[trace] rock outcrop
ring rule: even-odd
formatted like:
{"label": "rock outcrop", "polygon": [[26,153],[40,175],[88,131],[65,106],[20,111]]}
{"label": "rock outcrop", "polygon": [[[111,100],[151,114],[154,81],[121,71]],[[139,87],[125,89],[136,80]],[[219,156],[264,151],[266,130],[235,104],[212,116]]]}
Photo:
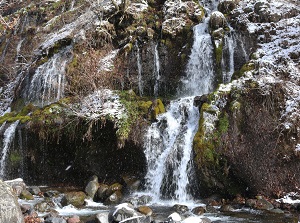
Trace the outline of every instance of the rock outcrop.
{"label": "rock outcrop", "polygon": [[21,211],[20,206],[17,200],[17,198],[12,189],[10,186],[1,180],[0,181],[0,222],[24,223],[24,219]]}

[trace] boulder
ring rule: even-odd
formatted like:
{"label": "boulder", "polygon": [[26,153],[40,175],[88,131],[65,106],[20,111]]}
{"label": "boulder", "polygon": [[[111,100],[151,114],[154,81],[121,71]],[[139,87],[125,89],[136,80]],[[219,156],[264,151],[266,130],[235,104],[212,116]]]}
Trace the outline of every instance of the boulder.
{"label": "boulder", "polygon": [[172,214],[168,216],[168,222],[181,222],[182,218],[177,212],[176,212],[172,213]]}
{"label": "boulder", "polygon": [[231,212],[235,209],[230,205],[226,204],[227,205],[222,205],[220,209],[221,212]]}
{"label": "boulder", "polygon": [[0,222],[6,223],[10,222],[17,223],[24,223],[24,219],[19,205],[17,199],[16,195],[15,195],[11,186],[1,180],[0,181]]}
{"label": "boulder", "polygon": [[227,22],[225,16],[223,15],[224,14],[218,11],[216,11],[212,13],[210,17],[209,24],[210,28],[213,30],[215,30],[221,28],[226,28],[227,26]]}
{"label": "boulder", "polygon": [[140,206],[139,208],[138,206],[138,211],[143,214],[147,216],[151,216],[153,213],[152,209],[150,207],[146,206]]}
{"label": "boulder", "polygon": [[54,205],[53,201],[42,201],[44,202],[37,203],[34,207],[35,210],[42,213],[44,212],[48,212],[49,211],[55,207],[55,203]]}
{"label": "boulder", "polygon": [[233,9],[234,10],[239,2],[239,0],[224,0],[220,2],[218,6],[218,10],[223,13],[226,14],[230,13]]}
{"label": "boulder", "polygon": [[29,191],[25,189],[25,190],[22,191],[19,197],[22,199],[27,200],[32,200],[35,198],[33,196]]}
{"label": "boulder", "polygon": [[76,216],[73,216],[67,219],[67,223],[80,223],[80,217],[75,215]]}
{"label": "boulder", "polygon": [[34,195],[39,195],[41,192],[40,188],[37,186],[30,186],[28,189],[29,192]]}
{"label": "boulder", "polygon": [[173,210],[177,212],[178,213],[183,214],[187,212],[188,210],[189,212],[189,209],[186,205],[176,204],[173,206]]}
{"label": "boulder", "polygon": [[138,212],[134,210],[134,208],[131,204],[127,203],[123,203],[118,205],[109,213],[108,220],[109,218],[109,222],[118,222],[135,223],[146,222],[143,220],[146,220],[146,216],[145,216]]}
{"label": "boulder", "polygon": [[192,213],[196,215],[201,215],[205,213],[206,212],[206,208],[202,206],[198,206],[200,207],[196,207],[192,209]]}
{"label": "boulder", "polygon": [[17,196],[20,196],[21,192],[26,189],[26,185],[23,180],[24,179],[18,178],[17,179],[6,181],[4,182],[11,186],[14,192]]}
{"label": "boulder", "polygon": [[122,191],[116,191],[108,197],[104,202],[105,205],[108,205],[119,204],[123,196],[121,192]]}
{"label": "boulder", "polygon": [[108,216],[109,212],[101,212],[103,213],[98,213],[96,216],[96,222],[99,223],[109,223],[108,220]]}
{"label": "boulder", "polygon": [[105,184],[101,183],[101,185],[100,183],[97,191],[97,197],[100,201],[104,201],[107,197],[106,192],[108,190],[109,186]]}
{"label": "boulder", "polygon": [[97,176],[93,176],[92,180],[90,181],[89,182],[85,188],[85,191],[87,195],[93,199],[95,195],[97,192],[99,185],[98,181],[98,177]]}
{"label": "boulder", "polygon": [[67,222],[64,218],[60,217],[47,217],[44,222],[45,223],[67,223]]}
{"label": "boulder", "polygon": [[106,192],[106,195],[109,196],[113,194],[113,193],[117,191],[121,191],[123,187],[122,185],[118,183],[113,183],[115,184],[110,185]]}
{"label": "boulder", "polygon": [[78,207],[82,206],[86,197],[85,193],[81,191],[76,191],[78,192],[68,192],[64,193],[64,195],[61,201],[61,205],[64,206],[66,206],[70,204],[75,206]]}

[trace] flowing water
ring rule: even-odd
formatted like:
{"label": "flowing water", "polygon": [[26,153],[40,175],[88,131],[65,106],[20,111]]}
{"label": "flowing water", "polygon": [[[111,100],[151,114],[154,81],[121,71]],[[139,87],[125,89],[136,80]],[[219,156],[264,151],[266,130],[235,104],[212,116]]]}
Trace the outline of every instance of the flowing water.
{"label": "flowing water", "polygon": [[44,106],[57,101],[64,96],[65,76],[65,71],[67,63],[71,60],[71,47],[67,47],[60,52],[56,54],[46,62],[38,67],[35,72],[31,80],[29,88],[25,96],[27,100],[35,105],[43,107]]}
{"label": "flowing water", "polygon": [[[3,141],[1,150],[0,169],[0,179],[5,177],[6,163],[7,155],[8,157],[10,147],[14,139],[15,135],[16,129],[19,123],[19,121],[17,121],[13,123],[4,131],[3,137]],[[5,122],[4,125],[1,126],[1,129],[4,128]]]}
{"label": "flowing water", "polygon": [[160,63],[158,49],[158,44],[156,44],[154,50],[154,76],[155,80],[154,91],[154,96],[157,97],[158,95],[159,84],[160,78]]}
{"label": "flowing water", "polygon": [[223,80],[223,83],[227,83],[230,82],[232,75],[234,72],[234,51],[236,47],[236,38],[233,30],[231,29],[232,30],[228,34],[224,36],[224,43],[222,57],[221,64]]}
{"label": "flowing water", "polygon": [[192,188],[190,180],[192,178],[192,145],[194,136],[198,128],[199,112],[198,108],[193,106],[194,96],[209,93],[213,87],[214,74],[213,47],[210,34],[208,32],[208,17],[204,22],[194,27],[194,42],[186,71],[186,75],[182,80],[182,86],[179,91],[179,100],[173,100],[167,108],[167,112],[159,116],[157,122],[153,123],[148,130],[145,140],[145,151],[148,167],[148,171],[146,175],[146,191],[153,197],[154,201],[158,202],[162,199],[167,200],[173,200],[182,203],[186,203],[192,200]]}
{"label": "flowing water", "polygon": [[136,53],[137,60],[138,76],[138,83],[139,95],[142,96],[143,94],[143,88],[142,73],[142,66],[140,49],[136,41],[137,55]]}

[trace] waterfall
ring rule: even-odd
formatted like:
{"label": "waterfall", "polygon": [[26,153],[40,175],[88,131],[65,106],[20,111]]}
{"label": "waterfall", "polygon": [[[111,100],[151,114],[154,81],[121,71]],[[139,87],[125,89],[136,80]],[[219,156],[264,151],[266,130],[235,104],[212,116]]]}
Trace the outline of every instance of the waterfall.
{"label": "waterfall", "polygon": [[137,59],[138,75],[138,83],[139,95],[142,96],[143,94],[143,88],[142,73],[142,65],[140,53],[140,50],[136,41],[136,45],[135,43],[137,50]]}
{"label": "waterfall", "polygon": [[145,143],[145,152],[148,163],[148,171],[146,177],[146,182],[147,190],[151,192],[155,200],[159,200],[161,196],[168,199],[172,198],[181,201],[186,201],[191,199],[188,190],[190,167],[189,167],[192,148],[191,148],[194,135],[196,130],[199,117],[199,112],[197,108],[193,106],[193,97],[188,97],[172,101],[167,112],[158,117],[158,121],[152,124],[147,133]]}
{"label": "waterfall", "polygon": [[71,47],[66,47],[66,48],[52,57],[46,62],[38,67],[35,72],[30,83],[29,89],[27,91],[27,101],[32,103],[38,106],[44,106],[57,101],[64,96],[65,72],[66,66],[70,59],[71,52],[70,51]]}
{"label": "waterfall", "polygon": [[158,48],[158,44],[155,45],[154,54],[154,75],[155,79],[154,92],[154,96],[157,97],[158,95],[159,84],[160,78],[160,65],[158,49],[156,48]]}
{"label": "waterfall", "polygon": [[214,77],[213,48],[210,34],[208,32],[208,17],[204,22],[194,27],[194,41],[191,53],[186,70],[186,75],[182,80],[182,85],[178,93],[179,99],[171,101],[167,108],[167,112],[158,116],[157,121],[150,126],[145,137],[144,145],[148,168],[145,180],[146,191],[153,197],[154,203],[163,199],[171,199],[183,203],[188,202],[192,200],[192,192],[191,179],[196,178],[192,176],[192,147],[193,139],[198,128],[199,113],[199,109],[193,106],[194,96],[209,93],[213,88],[212,84]]}
{"label": "waterfall", "polygon": [[233,30],[230,28],[231,31],[226,35],[224,36],[224,40],[222,57],[221,66],[223,79],[223,83],[227,83],[230,82],[232,75],[234,72],[234,54],[236,46],[236,38]]}
{"label": "waterfall", "polygon": [[[17,121],[13,123],[5,130],[3,137],[2,149],[1,153],[0,166],[0,178],[2,178],[2,180],[5,176],[6,162],[6,158],[9,152],[9,149],[13,141],[15,136],[15,132],[17,127],[19,123],[19,121]],[[1,127],[2,130],[3,126],[3,124]]]}
{"label": "waterfall", "polygon": [[194,41],[190,57],[187,66],[187,72],[186,70],[187,75],[182,79],[183,85],[180,95],[200,95],[205,94],[213,90],[213,86],[214,72],[213,51],[213,47],[210,35],[208,31],[208,26],[209,18],[206,18],[204,22],[194,27]]}

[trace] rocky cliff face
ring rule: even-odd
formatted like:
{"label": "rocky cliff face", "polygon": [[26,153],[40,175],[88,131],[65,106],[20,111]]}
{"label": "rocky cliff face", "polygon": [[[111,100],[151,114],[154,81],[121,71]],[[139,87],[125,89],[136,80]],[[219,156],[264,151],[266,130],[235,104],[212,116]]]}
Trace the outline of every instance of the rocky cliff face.
{"label": "rocky cliff face", "polygon": [[157,114],[164,110],[161,101],[155,100],[154,96],[174,96],[184,72],[192,41],[192,27],[201,21],[204,15],[204,10],[198,3],[188,1],[178,4],[172,1],[161,2],[131,1],[110,1],[100,2],[99,1],[17,1],[1,3],[0,69],[1,87],[0,111],[1,115],[1,132],[5,138],[5,131],[15,120],[21,120],[16,132],[7,160],[8,166],[6,172],[9,177],[22,175],[30,183],[68,183],[78,181],[78,174],[84,179],[94,173],[104,180],[112,177],[118,180],[125,175],[134,175],[142,179],[146,165],[142,149],[143,133],[149,122],[155,120]]}
{"label": "rocky cliff face", "polygon": [[[299,186],[298,165],[300,148],[299,139],[299,37],[300,9],[297,1],[240,0],[204,1],[146,1],[74,1],[61,1],[19,1],[1,2],[0,33],[0,133],[5,134],[7,128],[16,121],[20,121],[8,159],[7,176],[18,176],[22,173],[28,183],[81,183],[92,174],[96,174],[100,180],[117,180],[125,176],[134,175],[138,178],[143,178],[146,168],[145,157],[142,150],[145,128],[164,110],[162,102],[167,103],[170,98],[176,95],[186,68],[192,45],[193,26],[201,22],[215,4],[218,10],[210,18],[209,32],[214,44],[214,60],[216,75],[215,86],[221,83],[216,91],[199,99],[201,117],[199,121],[199,129],[194,140],[195,161],[202,195],[223,191],[227,194],[244,193],[263,193],[269,195],[295,190]],[[164,100],[155,100],[158,96]],[[83,179],[78,182],[78,175]]]}
{"label": "rocky cliff face", "polygon": [[240,70],[235,72],[233,76],[234,80],[229,84],[220,86],[217,91],[202,100],[203,104],[201,108],[202,116],[199,131],[194,142],[194,146],[198,163],[200,176],[206,179],[201,188],[210,192],[215,191],[233,189],[231,179],[238,180],[242,186],[241,191],[245,193],[261,193],[269,195],[278,196],[285,192],[297,190],[300,182],[297,169],[299,169],[299,111],[299,57],[299,5],[294,1],[240,1],[238,5],[227,12],[227,18],[236,31],[251,38],[256,38],[256,48],[250,56],[250,60]]}

